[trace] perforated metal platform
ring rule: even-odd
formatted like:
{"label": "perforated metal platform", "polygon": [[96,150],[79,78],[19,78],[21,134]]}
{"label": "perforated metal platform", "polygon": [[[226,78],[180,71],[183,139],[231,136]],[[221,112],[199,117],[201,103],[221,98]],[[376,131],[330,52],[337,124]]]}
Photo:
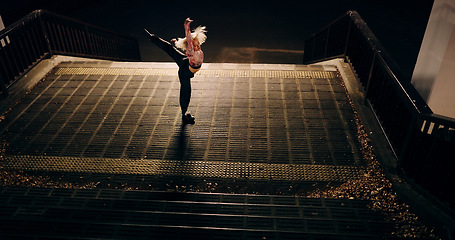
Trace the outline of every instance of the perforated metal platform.
{"label": "perforated metal platform", "polygon": [[360,168],[355,166],[305,165],[307,164],[279,164],[257,163],[231,162],[184,161],[170,160],[137,160],[105,158],[50,157],[48,156],[22,156],[9,156],[5,157],[3,166],[8,169],[32,171],[59,172],[99,173],[108,174],[134,174],[168,176],[181,176],[197,178],[245,179],[258,180],[274,180],[324,182],[343,182],[354,179],[358,179],[360,174]]}
{"label": "perforated metal platform", "polygon": [[[263,78],[333,78],[337,75],[335,72],[319,70],[302,70],[298,71],[292,70],[260,70],[256,69],[246,70],[219,70],[205,69],[194,74],[197,76],[212,77],[240,77]],[[63,68],[58,68],[55,72],[56,75],[131,75],[146,76],[150,75],[161,76],[176,76],[178,75],[175,69],[169,68],[164,69],[164,68],[159,69],[155,68],[123,68],[113,67],[109,68],[93,67],[67,67]]]}
{"label": "perforated metal platform", "polygon": [[357,178],[363,163],[353,118],[354,114],[341,81],[334,67],[287,65],[235,64],[205,64],[192,81],[192,97],[190,108],[196,117],[195,126],[182,125],[178,100],[179,84],[176,65],[167,63],[120,63],[105,61],[93,62],[66,62],[57,67],[0,122],[0,134],[3,142],[8,144],[4,164],[5,168],[38,171],[52,171],[133,174],[148,174],[232,178],[272,179],[312,181],[344,181]]}
{"label": "perforated metal platform", "polygon": [[[205,64],[192,81],[193,93],[190,107],[196,118],[196,125],[182,125],[178,100],[179,84],[175,63],[121,63],[105,61],[64,62],[56,68],[11,110],[0,123],[1,142],[5,153],[0,163],[3,170],[49,177],[41,188],[20,186],[0,186],[0,238],[15,239],[264,239],[381,239],[393,230],[381,214],[368,208],[370,202],[347,199],[317,199],[289,196],[271,196],[271,194],[290,195],[305,193],[319,187],[335,186],[360,177],[364,168],[353,111],[335,67],[286,65],[232,64]],[[228,192],[233,194],[208,194],[200,191]],[[22,177],[13,184],[26,185]],[[128,189],[144,189],[148,191],[133,191]]]}

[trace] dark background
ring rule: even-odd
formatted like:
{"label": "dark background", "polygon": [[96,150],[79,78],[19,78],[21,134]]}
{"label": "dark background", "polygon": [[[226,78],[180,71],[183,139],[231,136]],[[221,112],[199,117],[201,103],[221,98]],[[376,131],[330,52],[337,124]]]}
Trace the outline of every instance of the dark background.
{"label": "dark background", "polygon": [[5,1],[0,2],[0,12],[6,26],[36,9],[45,9],[108,29],[138,38],[143,61],[172,61],[155,46],[149,43],[143,30],[145,28],[167,40],[176,37],[183,37],[183,23],[186,17],[194,19],[193,27],[206,24],[208,31],[208,40],[203,46],[206,62],[290,63],[295,64],[302,64],[304,40],[349,10],[356,10],[369,26],[391,56],[401,68],[404,76],[410,79],[417,57],[434,0],[346,0],[292,1],[189,1],[99,0],[61,1],[53,0],[27,0]]}

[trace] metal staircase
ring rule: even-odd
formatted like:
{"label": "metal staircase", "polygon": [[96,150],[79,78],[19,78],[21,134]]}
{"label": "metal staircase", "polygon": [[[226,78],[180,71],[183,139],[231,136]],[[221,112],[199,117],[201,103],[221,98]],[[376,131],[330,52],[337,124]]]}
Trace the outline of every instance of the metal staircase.
{"label": "metal staircase", "polygon": [[[357,181],[366,175],[367,161],[358,138],[358,120],[337,67],[330,65],[251,64],[205,63],[192,82],[193,94],[190,106],[196,118],[195,126],[182,126],[178,100],[179,84],[176,65],[172,63],[121,62],[115,61],[136,61],[140,59],[136,40],[45,11],[35,11],[0,33],[0,70],[1,113],[6,112],[0,119],[0,173],[3,183],[0,188],[0,239],[401,239],[392,236],[397,227],[391,219],[385,219],[384,212],[372,210],[374,202],[352,198],[306,198],[310,192]],[[415,117],[414,113],[408,114],[400,101],[390,103],[381,91],[393,90],[397,95],[408,86],[398,82],[386,63],[373,35],[355,12],[348,13],[306,42],[304,61],[308,63],[340,57],[350,60],[366,90],[367,99],[374,93],[387,103],[366,101],[376,113],[385,113],[391,120],[383,130],[390,141],[383,147],[400,154],[393,157],[420,157],[427,154],[416,154],[427,149],[423,147],[408,154],[408,146],[412,141],[425,145],[418,136],[435,137],[431,144],[447,151],[446,142],[453,143],[453,122],[428,113],[411,122],[406,119]],[[80,58],[37,70],[61,55],[105,59],[99,60]],[[384,85],[382,66],[393,79]],[[35,70],[45,77],[31,82],[25,79],[36,74]],[[436,211],[437,221],[450,225],[443,217]],[[404,121],[396,125],[395,116],[403,116]],[[437,135],[430,126],[446,131]],[[441,178],[453,180],[450,174],[440,174]],[[410,167],[408,158],[403,159],[403,166]],[[442,136],[445,144],[434,144]],[[439,167],[448,173],[452,169]],[[376,83],[376,74],[381,81]]]}
{"label": "metal staircase", "polygon": [[4,239],[383,239],[384,234],[391,231],[392,226],[384,221],[381,215],[367,207],[368,201],[342,199],[320,199],[286,196],[171,192],[79,189],[42,188],[0,187],[1,214],[0,235]]}
{"label": "metal staircase", "polygon": [[42,177],[31,187],[25,183],[1,187],[2,224],[0,235],[8,239],[206,239],[381,239],[392,231],[392,225],[386,222],[381,212],[376,212],[367,207],[372,202],[352,199],[328,199],[297,197],[322,186],[337,185],[359,178],[365,166],[357,136],[354,114],[336,67],[317,65],[206,64],[193,80],[192,110],[197,119],[195,126],[182,126],[178,103],[178,78],[175,63],[135,63],[87,60],[59,64],[27,95],[11,109],[0,124],[0,135],[4,143],[3,170],[25,178]]}

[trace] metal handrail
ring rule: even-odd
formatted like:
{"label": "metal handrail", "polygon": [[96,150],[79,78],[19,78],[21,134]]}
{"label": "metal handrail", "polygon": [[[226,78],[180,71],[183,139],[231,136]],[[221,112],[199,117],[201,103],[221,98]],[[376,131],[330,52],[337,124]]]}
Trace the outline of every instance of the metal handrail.
{"label": "metal handrail", "polygon": [[444,184],[433,184],[436,182],[448,184],[455,183],[455,163],[453,159],[446,161],[444,156],[454,156],[451,152],[455,147],[455,119],[441,116],[433,113],[429,107],[410,82],[400,81],[402,75],[399,68],[389,56],[384,48],[357,12],[349,11],[341,16],[305,41],[304,64],[312,63],[327,60],[333,58],[342,57],[351,63],[365,91],[366,104],[370,105],[377,118],[392,149],[397,157],[399,170],[404,172],[409,176],[432,192],[449,202],[455,207],[455,198],[443,188]]}
{"label": "metal handrail", "polygon": [[0,32],[0,90],[3,94],[7,94],[8,88],[18,79],[42,60],[57,54],[63,55],[94,58],[110,60],[131,61],[139,61],[140,59],[138,40],[133,38],[104,29],[64,16],[44,10],[35,10],[7,27]]}

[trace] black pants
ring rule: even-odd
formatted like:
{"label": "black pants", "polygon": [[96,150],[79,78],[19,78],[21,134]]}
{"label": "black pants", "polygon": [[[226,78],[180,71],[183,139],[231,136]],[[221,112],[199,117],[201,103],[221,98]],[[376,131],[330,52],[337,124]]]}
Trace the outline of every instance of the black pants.
{"label": "black pants", "polygon": [[179,101],[182,112],[182,114],[185,114],[188,108],[190,102],[191,96],[191,84],[190,79],[194,77],[194,73],[189,70],[189,61],[186,55],[181,52],[174,47],[168,42],[154,35],[150,36],[150,40],[156,45],[167,53],[177,64],[179,68],[178,73],[180,84],[180,92]]}

